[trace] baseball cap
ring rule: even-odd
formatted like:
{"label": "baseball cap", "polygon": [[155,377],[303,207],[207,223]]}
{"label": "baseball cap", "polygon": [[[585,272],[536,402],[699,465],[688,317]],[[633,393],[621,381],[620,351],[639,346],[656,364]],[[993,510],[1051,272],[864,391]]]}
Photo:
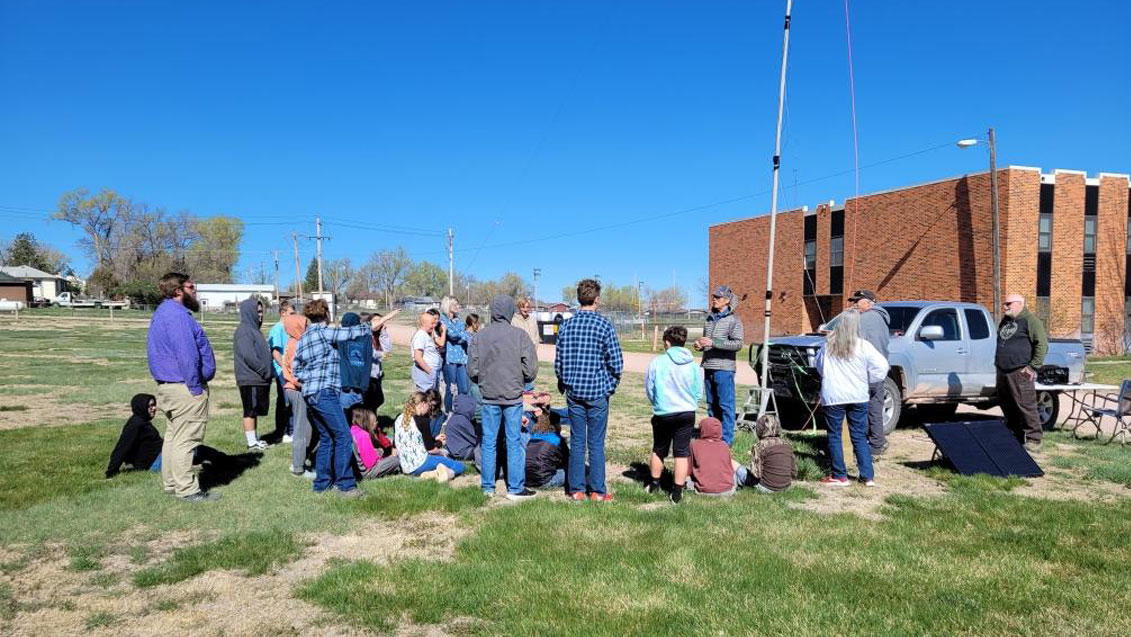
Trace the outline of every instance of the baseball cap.
{"label": "baseball cap", "polygon": [[720,285],[714,289],[712,296],[718,298],[728,298],[733,299],[734,295],[732,289],[728,286],[724,285]]}
{"label": "baseball cap", "polygon": [[875,302],[877,297],[876,297],[875,293],[869,290],[856,290],[848,300],[854,302],[862,299],[866,299]]}

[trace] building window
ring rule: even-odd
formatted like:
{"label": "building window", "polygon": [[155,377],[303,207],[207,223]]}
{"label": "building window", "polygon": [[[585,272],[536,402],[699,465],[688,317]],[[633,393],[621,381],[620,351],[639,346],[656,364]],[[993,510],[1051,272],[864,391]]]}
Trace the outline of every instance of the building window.
{"label": "building window", "polygon": [[1084,254],[1095,254],[1096,250],[1096,238],[1097,218],[1093,216],[1085,217],[1084,232]]}
{"label": "building window", "polygon": [[829,294],[841,294],[843,290],[843,273],[844,251],[843,241],[844,229],[844,210],[836,210],[831,212],[830,225],[830,247]]}
{"label": "building window", "polygon": [[[1052,218],[1051,214],[1041,214],[1039,218],[1039,228],[1038,249],[1042,252],[1051,252],[1052,248]],[[1129,220],[1129,227],[1131,227],[1131,220]],[[1131,245],[1131,239],[1128,244]]]}
{"label": "building window", "polygon": [[814,269],[816,266],[816,241],[805,241],[805,269]]}
{"label": "building window", "polygon": [[816,240],[807,240],[805,243],[805,263],[803,275],[803,295],[814,295],[816,292]]}
{"label": "building window", "polygon": [[1046,297],[1051,295],[1051,268],[1052,254],[1049,252],[1039,252],[1037,256],[1037,279],[1036,283],[1038,296]]}
{"label": "building window", "polygon": [[1099,185],[1090,185],[1085,187],[1085,215],[1094,217],[1098,215]]}
{"label": "building window", "polygon": [[1041,215],[1052,215],[1054,206],[1055,185],[1050,183],[1042,183],[1040,187],[1039,196],[1039,211]]}
{"label": "building window", "polygon": [[1094,297],[1088,297],[1082,298],[1081,332],[1085,335],[1090,335],[1094,334],[1094,324],[1095,306]]}
{"label": "building window", "polygon": [[830,272],[829,293],[834,295],[843,293],[843,266],[834,266],[829,268]]}
{"label": "building window", "polygon": [[843,266],[843,237],[833,237],[830,241],[830,266],[836,267],[839,266]]}

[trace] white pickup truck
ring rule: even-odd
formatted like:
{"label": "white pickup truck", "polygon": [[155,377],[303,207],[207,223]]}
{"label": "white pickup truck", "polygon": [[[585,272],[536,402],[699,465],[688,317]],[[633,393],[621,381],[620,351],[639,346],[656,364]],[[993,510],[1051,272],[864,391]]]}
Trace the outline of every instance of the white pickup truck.
{"label": "white pickup truck", "polygon": [[[906,301],[880,304],[890,315],[889,374],[885,382],[884,424],[887,432],[894,430],[905,406],[915,405],[926,420],[945,420],[953,415],[960,403],[987,409],[996,405],[996,373],[994,362],[996,347],[996,328],[989,313],[982,305],[952,302]],[[825,338],[820,334],[770,339],[770,381],[784,424],[801,419],[802,425],[814,411],[819,397],[820,378],[813,366],[813,358]],[[1056,385],[1079,384],[1084,380],[1085,348],[1080,340],[1050,339],[1048,352],[1038,376],[1038,413],[1046,430],[1055,423],[1059,414]],[[750,363],[760,372],[759,344],[750,346]]]}
{"label": "white pickup truck", "polygon": [[97,308],[128,309],[130,305],[129,300],[116,301],[105,299],[92,298],[77,296],[70,292],[61,292],[53,303],[57,306],[71,308]]}

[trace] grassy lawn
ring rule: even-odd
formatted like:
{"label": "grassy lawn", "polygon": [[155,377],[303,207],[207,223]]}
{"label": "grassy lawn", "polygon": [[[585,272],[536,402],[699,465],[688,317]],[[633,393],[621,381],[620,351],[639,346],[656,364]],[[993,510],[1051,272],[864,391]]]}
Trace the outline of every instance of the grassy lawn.
{"label": "grassy lawn", "polygon": [[[854,487],[830,494],[814,483],[822,474],[823,436],[796,435],[802,483],[790,492],[767,497],[748,490],[726,501],[692,496],[680,507],[644,493],[619,475],[646,457],[651,441],[641,375],[628,374],[612,403],[608,471],[619,499],[611,505],[575,504],[550,494],[517,506],[482,498],[474,475],[449,486],[400,477],[362,484],[369,497],[355,502],[312,493],[309,482],[288,474],[289,446],[244,454],[231,358],[231,322],[205,325],[219,357],[206,443],[232,455],[240,468],[219,488],[220,502],[190,506],[162,494],[157,474],[131,471],[109,481],[101,476],[134,392],[151,390],[144,353],[145,323],[85,322],[47,315],[0,325],[5,347],[0,357],[0,633],[154,632],[174,627],[219,634],[387,632],[430,626],[458,634],[845,634],[1131,634],[1131,497],[1131,450],[1051,433],[1046,468],[1081,492],[1115,493],[1113,498],[1049,498],[1031,493],[1027,481],[960,477],[939,466],[898,468],[935,488],[928,493]],[[394,416],[410,388],[403,347],[387,363],[385,418]],[[852,502],[876,498],[874,515],[827,511],[816,505]],[[553,391],[552,368],[542,365],[538,387]],[[735,447],[742,461],[753,439],[741,432]],[[1127,365],[1128,361],[1089,365],[1096,374]],[[897,468],[880,463],[880,476]]]}

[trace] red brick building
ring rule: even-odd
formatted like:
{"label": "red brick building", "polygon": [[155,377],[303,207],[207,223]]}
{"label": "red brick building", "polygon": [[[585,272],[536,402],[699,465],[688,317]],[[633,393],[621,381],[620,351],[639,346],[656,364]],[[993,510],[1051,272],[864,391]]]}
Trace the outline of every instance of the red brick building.
{"label": "red brick building", "polygon": [[[806,333],[841,310],[853,289],[873,289],[882,300],[933,299],[982,303],[993,310],[992,224],[990,174],[986,172],[850,199],[840,206],[833,202],[778,214],[774,269],[772,335]],[[1055,337],[1079,337],[1091,342],[1097,353],[1122,353],[1131,330],[1128,319],[1131,308],[1131,235],[1130,183],[1128,175],[1103,173],[1093,179],[1078,171],[1059,170],[1047,175],[1035,168],[1013,167],[998,170],[1002,294],[1021,293]],[[769,227],[768,214],[753,218],[709,227],[710,285],[729,284],[744,301],[737,305],[749,340],[761,340]]]}

